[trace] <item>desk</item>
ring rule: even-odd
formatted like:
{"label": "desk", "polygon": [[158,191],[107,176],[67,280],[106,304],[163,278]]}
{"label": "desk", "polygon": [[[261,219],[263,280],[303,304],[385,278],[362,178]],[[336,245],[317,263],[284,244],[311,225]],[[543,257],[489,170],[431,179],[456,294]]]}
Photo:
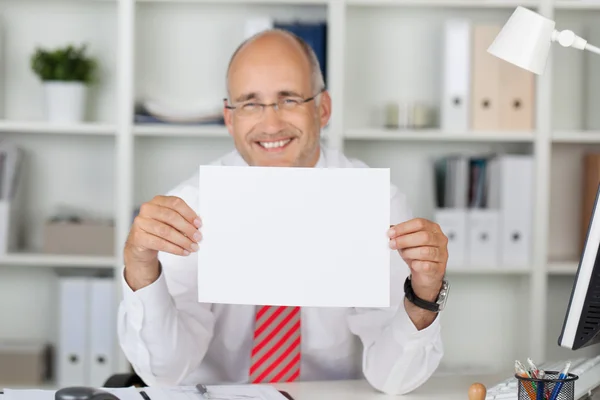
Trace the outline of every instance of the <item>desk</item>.
{"label": "desk", "polygon": [[[295,400],[402,400],[420,400],[424,399],[431,400],[441,399],[446,400],[468,400],[468,390],[471,384],[478,382],[483,383],[488,388],[508,378],[507,374],[491,375],[445,376],[434,376],[418,389],[404,396],[389,396],[376,391],[365,380],[347,381],[334,381],[302,382],[279,384],[273,385],[278,389],[287,391]],[[0,393],[0,400],[4,397]]]}
{"label": "desk", "polygon": [[422,386],[409,394],[402,396],[389,396],[376,391],[365,380],[347,381],[302,382],[281,384],[274,385],[279,389],[287,391],[295,400],[379,400],[394,399],[411,400],[424,399],[433,400],[437,399],[452,400],[468,400],[468,388],[475,382],[483,383],[488,388],[508,378],[507,374],[491,375],[447,376],[433,377]]}

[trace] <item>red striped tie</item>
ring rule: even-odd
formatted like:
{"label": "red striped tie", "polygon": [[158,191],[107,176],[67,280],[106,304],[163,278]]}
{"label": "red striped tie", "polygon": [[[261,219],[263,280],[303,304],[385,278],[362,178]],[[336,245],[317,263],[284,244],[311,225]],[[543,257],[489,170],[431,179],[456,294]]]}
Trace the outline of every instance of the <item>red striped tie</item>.
{"label": "red striped tie", "polygon": [[250,382],[254,383],[271,382],[288,382],[297,379],[300,373],[300,307],[272,306],[262,306],[257,311],[255,324],[254,343],[251,355]]}

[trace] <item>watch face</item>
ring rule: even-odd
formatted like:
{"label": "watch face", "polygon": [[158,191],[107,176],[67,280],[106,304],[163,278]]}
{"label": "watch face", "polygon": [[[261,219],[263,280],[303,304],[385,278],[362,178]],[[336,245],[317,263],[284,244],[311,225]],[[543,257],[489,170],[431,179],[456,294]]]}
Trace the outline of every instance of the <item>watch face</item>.
{"label": "watch face", "polygon": [[439,306],[439,311],[443,310],[446,304],[448,296],[449,290],[449,283],[445,280],[444,279],[443,284],[440,293],[436,302]]}

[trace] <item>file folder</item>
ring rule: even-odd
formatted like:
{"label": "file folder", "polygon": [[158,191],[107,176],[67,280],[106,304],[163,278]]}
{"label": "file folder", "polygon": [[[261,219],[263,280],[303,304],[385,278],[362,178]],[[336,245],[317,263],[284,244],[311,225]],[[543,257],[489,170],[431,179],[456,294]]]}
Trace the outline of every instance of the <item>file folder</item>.
{"label": "file folder", "polygon": [[91,279],[89,317],[89,347],[88,351],[90,355],[89,362],[89,371],[88,384],[92,386],[98,387],[102,386],[111,375],[114,370],[113,365],[113,356],[116,342],[115,337],[117,329],[116,324],[115,302],[114,283],[112,278],[104,277],[95,277]]}
{"label": "file folder", "polygon": [[501,238],[500,242],[501,248],[501,262],[503,266],[527,268],[531,267],[533,207],[534,165],[532,155],[503,155],[499,157],[500,179],[500,212]]}
{"label": "file folder", "polygon": [[526,131],[533,130],[535,125],[535,79],[534,74],[507,62],[501,62],[499,68],[499,130],[515,130]]}
{"label": "file folder", "polygon": [[88,313],[90,286],[88,278],[75,276],[64,276],[59,278],[59,330],[57,364],[57,385],[61,387],[83,385],[88,385],[89,356],[88,351]]}
{"label": "file folder", "polygon": [[443,75],[443,87],[441,111],[441,129],[445,131],[464,132],[469,129],[469,112],[471,100],[470,90],[471,72],[471,23],[467,20],[453,19],[447,21],[444,28]]}
{"label": "file folder", "polygon": [[499,102],[500,94],[499,89],[500,63],[504,62],[486,51],[502,28],[500,26],[492,25],[484,25],[478,24],[473,27],[472,55],[472,121],[471,125],[473,130],[498,130],[500,126]]}

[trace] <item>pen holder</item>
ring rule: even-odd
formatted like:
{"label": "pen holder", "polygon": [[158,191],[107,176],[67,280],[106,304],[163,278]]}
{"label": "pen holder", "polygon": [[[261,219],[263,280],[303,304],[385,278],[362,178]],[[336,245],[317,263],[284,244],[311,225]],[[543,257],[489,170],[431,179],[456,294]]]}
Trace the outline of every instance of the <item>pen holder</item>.
{"label": "pen holder", "polygon": [[545,375],[543,379],[524,377],[517,374],[515,376],[518,382],[518,400],[574,400],[574,396],[575,382],[579,376],[572,374],[568,374],[566,378],[560,379],[560,372],[554,371],[544,371]]}

